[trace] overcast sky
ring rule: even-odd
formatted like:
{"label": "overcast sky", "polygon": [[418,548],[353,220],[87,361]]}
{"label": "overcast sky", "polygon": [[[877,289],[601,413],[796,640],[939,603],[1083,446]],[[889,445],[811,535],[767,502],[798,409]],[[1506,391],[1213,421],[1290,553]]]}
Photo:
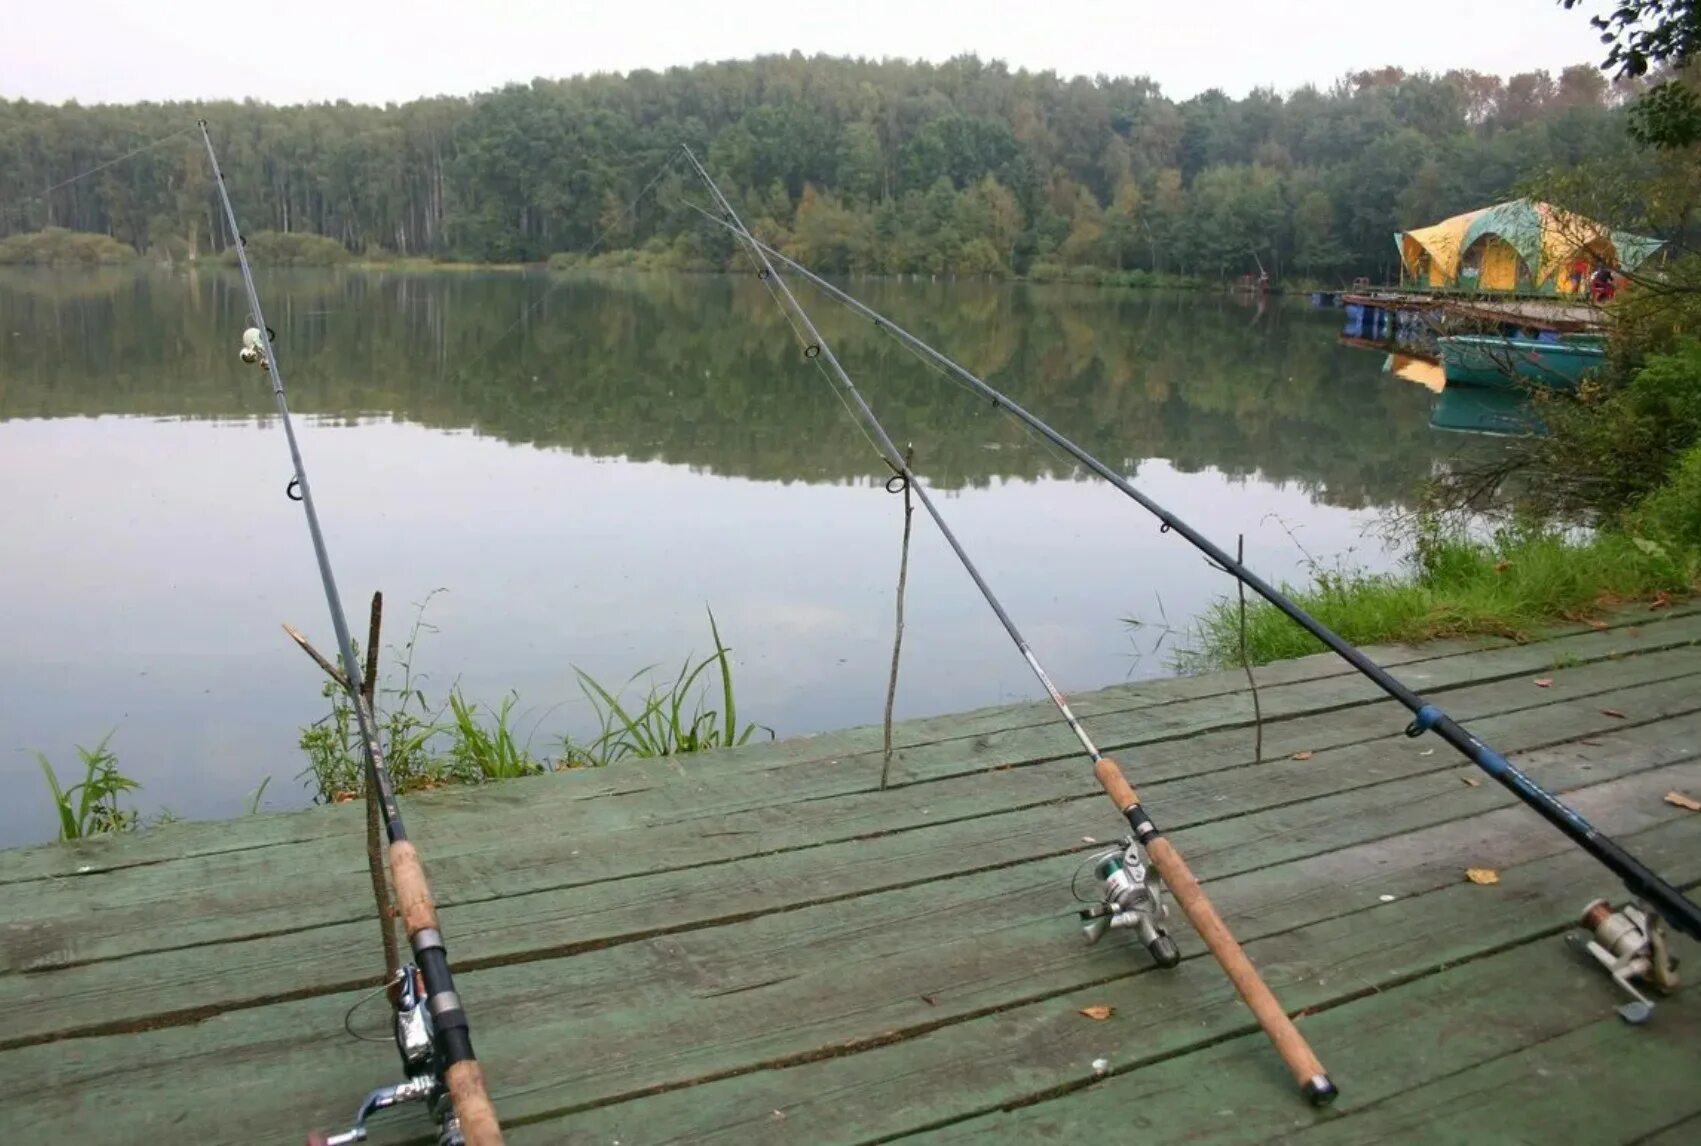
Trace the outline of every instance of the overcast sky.
{"label": "overcast sky", "polygon": [[535,77],[653,68],[784,51],[941,60],[966,51],[1031,69],[1076,74],[1150,75],[1170,94],[1182,98],[1215,85],[1237,95],[1262,84],[1285,91],[1310,81],[1323,86],[1347,71],[1393,63],[1411,70],[1462,67],[1505,74],[1599,60],[1605,53],[1583,12],[1563,10],[1557,0],[1431,0],[1419,5],[1389,6],[1370,0],[1035,0],[1021,3],[955,0],[438,0],[0,0],[0,96],[86,103],[209,97],[252,97],[277,103],[344,99],[379,103],[433,94],[465,94]]}

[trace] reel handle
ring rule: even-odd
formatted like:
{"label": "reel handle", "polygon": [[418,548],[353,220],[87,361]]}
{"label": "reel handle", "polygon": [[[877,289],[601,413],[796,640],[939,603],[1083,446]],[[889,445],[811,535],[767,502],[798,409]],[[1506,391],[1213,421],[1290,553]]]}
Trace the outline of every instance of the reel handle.
{"label": "reel handle", "polygon": [[1138,796],[1114,760],[1102,756],[1095,764],[1095,774],[1107,794],[1128,819],[1157,872],[1280,1054],[1307,1099],[1315,1106],[1325,1106],[1339,1094],[1324,1067],[1230,931],[1173,844],[1159,833],[1139,805]]}

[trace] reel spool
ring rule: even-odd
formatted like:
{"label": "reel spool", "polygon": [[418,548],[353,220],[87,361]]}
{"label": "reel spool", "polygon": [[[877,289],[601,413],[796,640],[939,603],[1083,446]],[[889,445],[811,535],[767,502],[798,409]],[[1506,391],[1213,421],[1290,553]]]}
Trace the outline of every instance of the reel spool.
{"label": "reel spool", "polygon": [[1585,908],[1579,923],[1586,931],[1567,934],[1567,943],[1575,950],[1599,963],[1631,1000],[1616,1009],[1627,1022],[1640,1025],[1650,1018],[1655,1005],[1634,985],[1639,982],[1664,995],[1678,988],[1677,959],[1671,952],[1662,919],[1634,903],[1614,911],[1606,899],[1596,899]]}
{"label": "reel spool", "polygon": [[1089,944],[1097,943],[1110,929],[1134,927],[1157,965],[1167,969],[1180,963],[1180,951],[1163,926],[1168,914],[1160,883],[1134,836],[1124,836],[1116,848],[1089,859],[1102,888],[1100,901],[1078,912],[1084,922],[1083,933]]}

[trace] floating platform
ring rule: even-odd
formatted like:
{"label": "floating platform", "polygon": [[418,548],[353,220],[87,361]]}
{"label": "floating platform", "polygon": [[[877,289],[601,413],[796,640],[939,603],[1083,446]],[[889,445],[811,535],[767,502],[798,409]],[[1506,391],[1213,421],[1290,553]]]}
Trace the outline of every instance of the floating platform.
{"label": "floating platform", "polygon": [[1482,295],[1455,295],[1389,291],[1348,292],[1339,296],[1351,319],[1354,313],[1390,315],[1395,322],[1419,320],[1432,327],[1441,323],[1496,327],[1508,332],[1529,331],[1564,334],[1597,331],[1604,327],[1604,311],[1587,301],[1570,301],[1548,298],[1498,298]]}
{"label": "floating platform", "polygon": [[[1164,972],[1121,932],[1085,945],[1069,886],[1078,865],[1124,830],[1054,712],[1034,702],[899,724],[891,788],[881,792],[878,728],[406,797],[409,825],[434,884],[480,1057],[511,1146],[1065,1142],[1495,1142],[1690,1143],[1701,1137],[1701,989],[1662,999],[1645,1027],[1619,1019],[1619,990],[1561,939],[1591,898],[1626,896],[1609,873],[1437,738],[1406,738],[1407,713],[1332,656],[1261,667],[1263,761],[1254,761],[1253,703],[1240,672],[1117,686],[1075,698],[1088,727],[1116,754],[1342,1088],[1336,1106],[1311,1110],[1188,924],[1173,921],[1184,962]],[[343,1020],[381,971],[358,806],[347,805],[0,852],[1,1142],[300,1144],[307,1129],[342,1129],[368,1088],[396,1080],[394,1048],[347,1036]],[[1701,610],[1617,611],[1603,630],[1573,624],[1527,644],[1453,642],[1372,652],[1682,888],[1701,882],[1701,816],[1663,798],[1701,788]],[[428,1116],[417,1106],[378,1115],[373,1142],[427,1141]],[[356,1030],[379,1033],[383,1005],[354,1013]],[[1677,941],[1686,976],[1701,965],[1695,943]],[[1466,868],[1495,869],[1498,884],[1468,882]]]}

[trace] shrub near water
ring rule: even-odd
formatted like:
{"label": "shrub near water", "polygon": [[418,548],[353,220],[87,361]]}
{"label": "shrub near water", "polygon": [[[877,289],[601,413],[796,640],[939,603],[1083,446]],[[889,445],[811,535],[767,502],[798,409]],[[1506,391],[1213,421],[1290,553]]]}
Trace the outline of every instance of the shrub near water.
{"label": "shrub near water", "polygon": [[51,227],[38,232],[16,235],[0,240],[0,265],[18,265],[68,267],[88,267],[129,262],[137,258],[137,252],[131,247],[105,234],[73,231],[63,228]]}
{"label": "shrub near water", "polygon": [[[284,266],[325,267],[343,264],[351,260],[351,255],[341,243],[323,236],[294,232],[261,231],[248,235],[246,250],[249,260],[258,266]],[[224,262],[234,264],[238,261],[236,251],[232,247],[220,255]]]}

